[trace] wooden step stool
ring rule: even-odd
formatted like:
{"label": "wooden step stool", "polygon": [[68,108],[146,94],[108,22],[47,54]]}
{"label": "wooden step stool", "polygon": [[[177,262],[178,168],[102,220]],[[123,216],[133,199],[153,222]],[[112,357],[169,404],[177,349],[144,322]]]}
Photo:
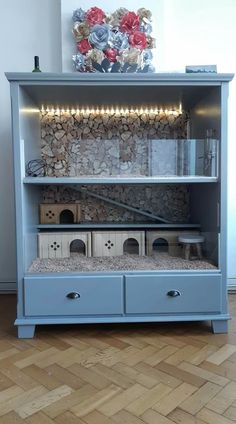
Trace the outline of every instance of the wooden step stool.
{"label": "wooden step stool", "polygon": [[179,243],[183,244],[184,250],[184,255],[186,260],[190,260],[191,258],[190,253],[191,255],[191,248],[195,247],[197,255],[197,259],[202,259],[202,252],[201,245],[204,241],[205,240],[204,236],[200,235],[185,234],[178,237],[178,239]]}

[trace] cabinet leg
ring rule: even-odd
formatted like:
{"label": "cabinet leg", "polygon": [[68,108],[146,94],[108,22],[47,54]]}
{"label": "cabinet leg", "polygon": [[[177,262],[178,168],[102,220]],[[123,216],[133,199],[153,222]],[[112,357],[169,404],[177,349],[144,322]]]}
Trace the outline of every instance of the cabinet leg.
{"label": "cabinet leg", "polygon": [[228,320],[212,320],[212,329],[213,333],[217,334],[218,333],[227,333],[228,331]]}
{"label": "cabinet leg", "polygon": [[35,325],[19,325],[18,328],[18,338],[32,338],[34,337],[35,329]]}

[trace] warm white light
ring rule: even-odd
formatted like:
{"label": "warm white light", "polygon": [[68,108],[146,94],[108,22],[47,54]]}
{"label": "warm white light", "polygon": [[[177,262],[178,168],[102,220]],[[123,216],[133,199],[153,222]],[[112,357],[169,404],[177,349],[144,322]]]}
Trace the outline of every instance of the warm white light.
{"label": "warm white light", "polygon": [[40,111],[39,109],[35,108],[21,108],[20,111],[21,113],[25,113],[30,114],[39,113]]}
{"label": "warm white light", "polygon": [[173,107],[169,109],[163,109],[162,107],[146,106],[139,107],[139,108],[131,106],[129,107],[120,107],[116,106],[106,107],[102,106],[90,107],[86,106],[86,107],[69,108],[69,107],[65,109],[57,107],[57,108],[50,107],[46,107],[42,106],[40,111],[43,113],[69,114],[93,115],[105,114],[112,115],[127,115],[133,113],[138,115],[147,114],[147,115],[152,114],[156,115],[161,114],[165,114],[169,115],[171,114],[175,116],[182,114],[182,105],[180,104],[178,108]]}

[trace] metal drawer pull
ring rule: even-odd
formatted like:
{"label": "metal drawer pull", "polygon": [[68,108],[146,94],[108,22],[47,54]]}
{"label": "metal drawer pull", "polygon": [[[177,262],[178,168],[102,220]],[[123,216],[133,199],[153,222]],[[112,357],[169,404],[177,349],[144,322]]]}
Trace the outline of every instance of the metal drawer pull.
{"label": "metal drawer pull", "polygon": [[181,293],[177,290],[172,290],[168,292],[167,291],[167,295],[171,297],[176,297],[181,295]]}
{"label": "metal drawer pull", "polygon": [[70,299],[76,299],[80,298],[80,294],[76,292],[71,292],[67,294],[66,297]]}

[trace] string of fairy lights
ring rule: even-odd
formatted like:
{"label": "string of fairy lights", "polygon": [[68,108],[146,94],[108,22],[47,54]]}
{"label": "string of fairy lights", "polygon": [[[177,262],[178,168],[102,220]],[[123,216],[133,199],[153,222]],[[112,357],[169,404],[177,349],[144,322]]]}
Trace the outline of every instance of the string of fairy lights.
{"label": "string of fairy lights", "polygon": [[182,114],[182,108],[181,103],[178,108],[169,109],[160,107],[137,107],[139,108],[133,107],[105,107],[101,106],[97,107],[92,107],[64,108],[45,106],[41,106],[41,113],[43,114],[47,113],[60,115],[67,114],[76,115],[74,114],[81,115],[114,115],[121,116],[134,114],[141,115],[145,114],[148,115],[161,115],[161,114],[177,116]]}

